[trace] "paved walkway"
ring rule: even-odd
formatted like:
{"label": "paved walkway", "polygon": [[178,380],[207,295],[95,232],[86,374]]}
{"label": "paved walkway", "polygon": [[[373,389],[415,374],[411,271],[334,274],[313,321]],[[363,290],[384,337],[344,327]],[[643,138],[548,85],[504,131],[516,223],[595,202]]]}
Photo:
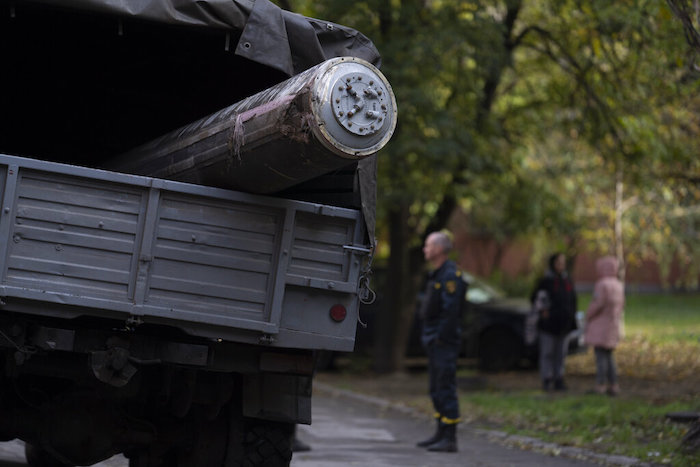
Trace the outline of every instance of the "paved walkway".
{"label": "paved walkway", "polygon": [[313,423],[309,426],[299,426],[299,438],[312,446],[312,451],[294,454],[291,467],[336,467],[358,465],[370,467],[403,466],[407,467],[518,466],[548,467],[559,466],[613,465],[624,466],[640,465],[635,459],[605,456],[574,448],[564,448],[529,438],[509,436],[502,433],[462,427],[458,430],[459,453],[434,453],[415,447],[415,442],[430,435],[434,425],[428,420],[409,409],[392,405],[386,400],[337,389],[329,385],[316,382],[313,400]]}

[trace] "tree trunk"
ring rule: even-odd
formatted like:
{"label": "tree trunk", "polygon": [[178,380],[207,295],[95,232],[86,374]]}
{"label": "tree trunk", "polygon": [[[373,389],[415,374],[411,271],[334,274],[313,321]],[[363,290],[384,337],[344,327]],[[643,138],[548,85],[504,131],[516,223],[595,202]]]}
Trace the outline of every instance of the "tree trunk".
{"label": "tree trunk", "polygon": [[624,261],[623,228],[623,214],[625,209],[624,204],[624,192],[623,171],[621,167],[618,167],[616,171],[615,198],[615,221],[614,225],[615,245],[615,254],[619,264],[619,270],[618,277],[624,284],[626,268]]}
{"label": "tree trunk", "polygon": [[389,232],[391,249],[387,274],[388,279],[386,284],[384,306],[377,320],[377,325],[374,331],[374,370],[380,373],[391,373],[402,369],[407,340],[413,320],[413,304],[415,300],[415,294],[411,286],[412,282],[410,276],[408,239],[409,235],[407,224],[409,213],[409,205],[407,200],[402,200],[393,207],[388,213]]}
{"label": "tree trunk", "polygon": [[491,264],[486,275],[488,276],[492,274],[496,271],[501,269],[501,264],[505,250],[505,241],[500,240],[495,238],[495,249]]}

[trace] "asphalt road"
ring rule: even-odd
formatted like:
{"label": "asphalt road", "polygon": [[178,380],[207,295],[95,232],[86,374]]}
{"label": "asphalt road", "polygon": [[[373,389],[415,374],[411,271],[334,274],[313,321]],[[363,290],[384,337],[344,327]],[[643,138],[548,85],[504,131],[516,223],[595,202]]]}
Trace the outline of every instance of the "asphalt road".
{"label": "asphalt road", "polygon": [[[512,445],[525,444],[523,440],[504,437],[492,432],[481,432],[468,427],[460,427],[458,434],[459,453],[431,453],[415,446],[415,442],[428,436],[434,427],[433,422],[406,410],[398,410],[381,400],[347,393],[330,388],[315,391],[313,402],[313,425],[299,427],[298,435],[301,440],[311,445],[312,449],[307,452],[295,453],[290,467],[346,467],[356,465],[368,467],[410,467],[517,466],[556,467],[600,465],[594,461],[563,456],[564,452],[554,447],[542,445],[538,449],[552,453],[548,454],[529,450],[518,449]],[[22,442],[0,443],[0,467],[18,467],[26,465]],[[99,467],[128,467],[128,461],[120,455],[95,465]],[[616,465],[630,465],[623,462]]]}

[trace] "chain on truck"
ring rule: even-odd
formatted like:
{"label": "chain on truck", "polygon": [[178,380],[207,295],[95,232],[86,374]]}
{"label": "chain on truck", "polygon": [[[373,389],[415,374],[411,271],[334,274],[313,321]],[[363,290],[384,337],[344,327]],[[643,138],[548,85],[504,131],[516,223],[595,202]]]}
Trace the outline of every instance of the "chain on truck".
{"label": "chain on truck", "polygon": [[0,50],[2,59],[0,113],[0,440],[23,439],[30,466],[90,465],[122,452],[132,467],[288,466],[291,458],[291,432],[296,423],[311,423],[311,388],[315,351],[352,351],[360,301],[371,297],[367,280],[374,243],[377,152],[387,144],[396,126],[397,110],[391,86],[378,70],[380,58],[374,45],[359,31],[284,11],[266,0],[137,1],[75,0],[0,0]]}

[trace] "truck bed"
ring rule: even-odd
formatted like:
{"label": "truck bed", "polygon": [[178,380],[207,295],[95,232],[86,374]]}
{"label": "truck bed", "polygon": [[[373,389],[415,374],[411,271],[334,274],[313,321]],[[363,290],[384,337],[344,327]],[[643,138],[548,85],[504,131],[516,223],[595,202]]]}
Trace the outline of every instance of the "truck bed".
{"label": "truck bed", "polygon": [[[176,327],[190,335],[246,343],[264,343],[274,346],[348,351],[353,349],[358,307],[358,282],[364,253],[364,224],[357,210],[244,193],[0,154],[0,194],[2,201],[0,216],[0,309],[11,312],[75,319],[87,315],[136,325],[143,323]],[[342,304],[348,315],[338,322],[331,317],[330,308]]]}

